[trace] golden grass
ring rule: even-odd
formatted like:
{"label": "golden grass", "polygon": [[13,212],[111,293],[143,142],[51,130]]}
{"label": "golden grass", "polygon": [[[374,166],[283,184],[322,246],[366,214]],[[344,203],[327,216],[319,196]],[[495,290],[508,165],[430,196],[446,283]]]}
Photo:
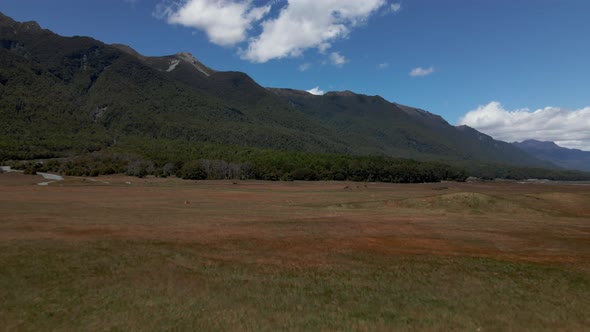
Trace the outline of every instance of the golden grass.
{"label": "golden grass", "polygon": [[72,178],[43,187],[35,186],[36,178],[13,174],[0,174],[0,288],[5,290],[0,297],[0,319],[8,329],[23,330],[185,329],[224,330],[389,330],[393,329],[458,330],[584,330],[590,323],[587,313],[590,301],[590,186],[501,183],[452,183],[407,185],[324,182],[278,182],[184,181],[176,179],[139,179],[120,176],[101,177],[96,179]]}

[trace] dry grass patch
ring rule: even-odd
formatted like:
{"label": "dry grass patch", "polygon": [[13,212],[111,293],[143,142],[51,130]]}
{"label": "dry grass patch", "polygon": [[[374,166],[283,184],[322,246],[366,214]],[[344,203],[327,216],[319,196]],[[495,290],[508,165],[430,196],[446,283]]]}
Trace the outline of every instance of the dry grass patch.
{"label": "dry grass patch", "polygon": [[0,320],[8,330],[172,330],[415,330],[582,330],[590,325],[587,310],[590,306],[590,226],[585,201],[590,189],[582,186],[498,184],[492,183],[407,185],[342,183],[186,181],[175,179],[136,179],[125,177],[73,178],[45,187],[33,185],[24,175],[0,174],[0,186],[6,194],[0,196],[0,304]]}

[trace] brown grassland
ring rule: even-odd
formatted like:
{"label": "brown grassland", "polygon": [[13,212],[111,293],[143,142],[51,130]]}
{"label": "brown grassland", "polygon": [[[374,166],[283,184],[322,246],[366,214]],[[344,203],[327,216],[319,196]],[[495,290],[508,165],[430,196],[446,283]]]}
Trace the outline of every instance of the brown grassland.
{"label": "brown grassland", "polygon": [[36,186],[41,177],[18,174],[0,174],[0,325],[2,330],[247,330],[470,330],[559,330],[578,331],[590,329],[590,185],[483,183],[392,184],[327,182],[184,181],[177,179],[143,179],[115,176],[87,179],[74,177],[45,186]]}

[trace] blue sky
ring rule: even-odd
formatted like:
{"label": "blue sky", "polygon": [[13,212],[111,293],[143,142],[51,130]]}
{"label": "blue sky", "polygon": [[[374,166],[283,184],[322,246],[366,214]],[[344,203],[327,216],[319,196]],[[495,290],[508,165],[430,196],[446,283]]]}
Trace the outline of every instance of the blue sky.
{"label": "blue sky", "polygon": [[305,0],[246,1],[238,0],[51,0],[19,0],[0,3],[0,11],[18,20],[36,20],[44,27],[63,35],[87,35],[108,43],[124,43],[147,55],[165,55],[184,51],[192,53],[205,64],[217,70],[237,70],[246,72],[263,86],[309,90],[317,86],[321,91],[350,90],[371,95],[380,95],[388,100],[422,108],[442,116],[452,124],[465,123],[506,141],[531,138],[556,141],[565,146],[590,150],[590,19],[590,1],[584,0]]}

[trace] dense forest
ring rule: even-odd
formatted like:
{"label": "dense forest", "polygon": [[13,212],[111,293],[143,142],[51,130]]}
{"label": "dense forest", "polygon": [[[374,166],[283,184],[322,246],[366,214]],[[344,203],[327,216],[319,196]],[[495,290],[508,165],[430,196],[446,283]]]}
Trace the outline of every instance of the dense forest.
{"label": "dense forest", "polygon": [[152,175],[162,177],[175,176],[187,179],[251,179],[277,181],[309,180],[366,181],[404,183],[436,182],[445,180],[464,181],[468,175],[461,169],[437,162],[420,162],[415,160],[372,156],[356,156],[333,154],[316,154],[304,152],[282,151],[210,144],[187,144],[184,149],[179,149],[179,143],[172,144],[175,149],[166,149],[161,141],[153,141],[152,144],[145,144],[143,152],[130,153],[114,149],[86,154],[78,157],[52,159],[40,161],[5,161],[4,163],[24,170],[30,174],[37,172],[54,172],[66,175],[93,176],[121,173],[141,177]]}
{"label": "dense forest", "polygon": [[356,156],[340,154],[323,154],[295,151],[284,151],[207,143],[196,143],[136,138],[123,141],[115,147],[81,155],[76,157],[26,161],[3,161],[3,163],[33,173],[38,171],[51,172],[74,176],[93,176],[113,174],[124,174],[140,177],[151,175],[162,177],[175,176],[186,179],[249,179],[279,181],[303,180],[312,181],[320,180],[385,182],[400,183],[416,183],[446,181],[463,181],[469,176],[474,176],[484,179],[493,179],[500,178],[518,180],[532,178],[556,180],[590,180],[590,174],[582,172],[520,167],[508,165],[479,163],[449,164],[433,161],[421,161],[381,156]]}

